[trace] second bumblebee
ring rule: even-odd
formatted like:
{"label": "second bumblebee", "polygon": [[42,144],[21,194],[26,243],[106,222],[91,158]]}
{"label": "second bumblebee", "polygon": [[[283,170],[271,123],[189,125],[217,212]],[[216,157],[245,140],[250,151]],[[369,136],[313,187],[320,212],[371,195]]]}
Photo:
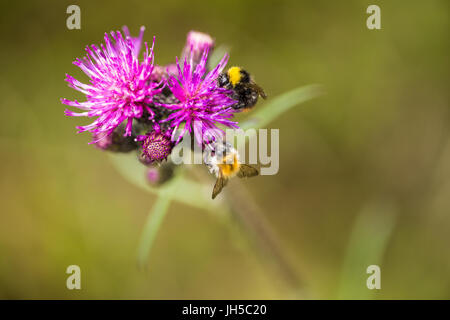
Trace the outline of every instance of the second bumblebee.
{"label": "second bumblebee", "polygon": [[257,102],[260,95],[264,100],[267,97],[263,89],[256,84],[252,79],[249,73],[245,70],[239,67],[232,67],[226,72],[221,73],[218,78],[218,84],[220,87],[228,89],[233,91],[232,98],[239,102],[232,106],[234,110],[235,109],[241,111],[247,111],[251,109]]}

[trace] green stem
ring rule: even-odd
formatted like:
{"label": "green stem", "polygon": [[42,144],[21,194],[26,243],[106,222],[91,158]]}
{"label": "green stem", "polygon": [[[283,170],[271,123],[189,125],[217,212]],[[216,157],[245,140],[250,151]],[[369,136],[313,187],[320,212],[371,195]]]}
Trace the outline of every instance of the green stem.
{"label": "green stem", "polygon": [[171,201],[171,196],[169,190],[165,190],[157,196],[156,202],[147,218],[139,243],[138,250],[138,264],[141,266],[145,266],[151,249],[152,247],[158,231],[167,212]]}

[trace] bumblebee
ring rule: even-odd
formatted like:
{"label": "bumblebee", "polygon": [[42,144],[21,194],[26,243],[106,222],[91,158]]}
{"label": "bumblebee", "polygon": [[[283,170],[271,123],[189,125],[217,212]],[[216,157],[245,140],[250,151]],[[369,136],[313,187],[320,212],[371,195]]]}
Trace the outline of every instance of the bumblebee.
{"label": "bumblebee", "polygon": [[240,163],[239,160],[239,156],[236,150],[228,143],[216,144],[215,150],[206,155],[205,162],[211,173],[215,174],[217,178],[212,194],[212,199],[214,199],[222,190],[227,184],[229,179],[235,176],[242,178],[257,176],[259,173],[257,169],[249,165]]}
{"label": "bumblebee", "polygon": [[234,92],[230,97],[239,102],[232,106],[234,109],[242,111],[249,111],[257,102],[260,95],[265,100],[267,96],[262,88],[257,85],[252,79],[249,73],[245,70],[239,67],[234,66],[234,67],[229,68],[227,72],[221,73],[218,78],[218,83],[219,87],[225,88]]}

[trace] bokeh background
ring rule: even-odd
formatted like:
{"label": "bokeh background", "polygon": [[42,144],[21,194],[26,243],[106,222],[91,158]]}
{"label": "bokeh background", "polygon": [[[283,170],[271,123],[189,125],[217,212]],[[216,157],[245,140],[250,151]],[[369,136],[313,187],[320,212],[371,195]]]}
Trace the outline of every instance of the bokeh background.
{"label": "bokeh background", "polygon": [[[1,50],[0,88],[2,124],[0,130],[0,298],[125,299],[211,299],[372,298],[377,299],[450,298],[450,250],[449,29],[449,5],[448,1],[204,1],[64,1],[2,1],[0,10]],[[121,29],[126,24],[134,34],[142,24],[146,26],[145,40],[157,35],[157,63],[170,64],[180,52],[190,29],[211,33],[218,44],[227,44],[231,53],[230,63],[245,66],[272,97],[294,88],[313,83],[322,84],[326,94],[295,108],[271,123],[269,128],[280,128],[280,169],[278,175],[260,177],[245,183],[277,237],[287,260],[306,285],[296,291],[245,238],[245,230],[238,230],[209,212],[173,202],[158,234],[146,269],[136,268],[136,251],[142,229],[156,197],[127,182],[117,171],[106,154],[87,144],[89,134],[75,134],[75,126],[87,119],[65,117],[59,98],[81,98],[63,82],[65,73],[87,80],[71,62],[84,53],[84,45],[101,42],[105,31]],[[366,28],[366,8],[370,3],[381,6],[382,31],[371,31]],[[80,265],[82,272],[82,290],[66,290],[66,267],[72,264]],[[371,291],[366,288],[366,269],[371,263],[381,266],[381,290]],[[81,30],[67,30],[66,9],[72,3],[81,7]]]}

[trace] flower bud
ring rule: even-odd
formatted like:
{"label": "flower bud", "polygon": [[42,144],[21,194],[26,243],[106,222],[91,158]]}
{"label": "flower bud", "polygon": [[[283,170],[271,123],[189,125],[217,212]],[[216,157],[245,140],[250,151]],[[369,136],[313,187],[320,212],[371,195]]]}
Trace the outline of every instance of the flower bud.
{"label": "flower bud", "polygon": [[159,186],[170,180],[173,176],[174,175],[174,171],[175,165],[171,162],[166,162],[162,164],[161,165],[149,167],[146,173],[146,179],[149,184],[153,186]]}
{"label": "flower bud", "polygon": [[92,140],[96,147],[102,150],[106,151],[119,152],[126,153],[131,151],[137,149],[138,145],[135,141],[135,136],[129,136],[125,137],[124,134],[125,130],[123,125],[118,126],[112,133],[108,135],[109,134],[103,132],[99,133],[92,133],[93,140]]}
{"label": "flower bud", "polygon": [[144,136],[137,137],[141,141],[143,141],[142,146],[142,151],[139,157],[139,159],[143,164],[147,165],[151,164],[155,162],[160,162],[167,159],[171,152],[174,144],[171,140],[170,134],[162,132],[159,127],[155,127],[151,132]]}
{"label": "flower bud", "polygon": [[203,33],[195,31],[190,31],[187,36],[186,43],[182,53],[182,62],[187,56],[187,59],[192,58],[193,64],[195,65],[199,63],[203,54],[204,50],[209,50],[209,53],[211,53],[214,46],[214,41],[210,35]]}

